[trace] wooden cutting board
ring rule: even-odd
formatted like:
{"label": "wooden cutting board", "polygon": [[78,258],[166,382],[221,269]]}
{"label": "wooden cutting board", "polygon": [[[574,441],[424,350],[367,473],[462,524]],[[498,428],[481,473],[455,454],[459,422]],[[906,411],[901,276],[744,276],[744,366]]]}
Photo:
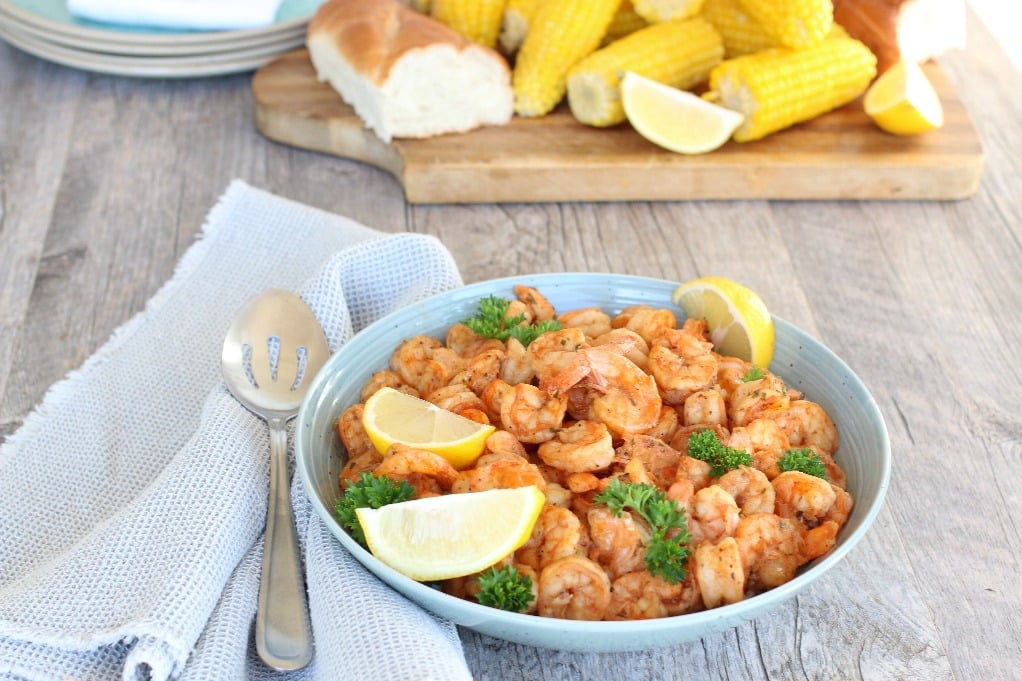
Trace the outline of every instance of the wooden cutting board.
{"label": "wooden cutting board", "polygon": [[943,102],[946,121],[942,129],[917,137],[895,137],[879,131],[863,113],[860,101],[754,143],[729,143],[712,153],[690,157],[657,148],[624,124],[608,129],[594,129],[576,122],[565,105],[544,118],[514,118],[508,125],[419,140],[380,141],[328,85],[318,82],[305,49],[290,52],[258,70],[252,80],[257,129],[269,139],[367,163],[389,171],[402,185],[409,203],[431,203],[734,199],[961,199],[976,192],[983,167],[983,150],[970,118],[937,64],[925,67]]}

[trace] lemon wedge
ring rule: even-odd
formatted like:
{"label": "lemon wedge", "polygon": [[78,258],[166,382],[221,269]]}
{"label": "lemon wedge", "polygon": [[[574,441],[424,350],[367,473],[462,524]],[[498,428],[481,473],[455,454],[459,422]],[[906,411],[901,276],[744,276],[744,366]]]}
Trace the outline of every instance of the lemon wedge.
{"label": "lemon wedge", "polygon": [[744,121],[743,114],[708,101],[692,93],[674,88],[644,77],[634,72],[626,72],[620,83],[622,103],[627,119],[638,133],[648,140],[666,149],[682,154],[700,154],[715,150],[728,141],[733,133]]}
{"label": "lemon wedge", "polygon": [[714,347],[720,354],[738,357],[764,369],[768,368],[773,357],[775,337],[774,323],[771,315],[761,298],[751,290],[727,278],[718,276],[707,276],[684,283],[673,292],[672,301],[684,311],[689,318],[706,319]]}
{"label": "lemon wedge", "polygon": [[899,61],[878,77],[866,92],[863,103],[865,113],[882,129],[892,134],[904,136],[921,134],[941,127],[944,121],[942,105],[934,87],[918,64],[914,62]]}
{"label": "lemon wedge", "polygon": [[362,423],[374,447],[382,454],[386,454],[392,444],[398,443],[440,454],[459,470],[469,467],[483,451],[487,437],[496,430],[494,426],[481,424],[443,409],[425,400],[385,387],[374,393],[365,403]]}
{"label": "lemon wedge", "polygon": [[446,579],[472,574],[490,567],[517,549],[529,539],[546,497],[536,486],[463,493],[423,498],[384,506],[378,509],[358,508],[356,514],[362,526],[370,551],[382,562],[414,580],[427,581]]}

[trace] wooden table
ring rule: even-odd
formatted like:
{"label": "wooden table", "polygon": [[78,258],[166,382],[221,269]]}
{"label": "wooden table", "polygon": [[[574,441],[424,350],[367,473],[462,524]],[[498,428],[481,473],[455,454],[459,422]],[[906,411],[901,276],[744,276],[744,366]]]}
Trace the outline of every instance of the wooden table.
{"label": "wooden table", "polygon": [[53,382],[77,367],[156,292],[200,228],[205,215],[233,178],[385,230],[436,234],[452,250],[466,281],[536,272],[580,270],[637,274],[680,280],[712,272],[738,279],[760,292],[775,313],[812,332],[844,358],[871,388],[887,420],[894,455],[892,483],[885,506],[869,536],[837,568],[795,601],[737,629],[685,645],[646,653],[583,655],[509,644],[465,631],[467,660],[478,679],[922,679],[1017,679],[1022,672],[1022,530],[1022,321],[1022,79],[975,17],[969,17],[969,49],[940,60],[978,128],[987,162],[977,195],[954,202],[795,202],[771,201],[409,205],[389,174],[365,165],[270,142],[255,131],[249,75],[182,81],[98,76],[46,63],[0,43],[0,438],[12,433]]}

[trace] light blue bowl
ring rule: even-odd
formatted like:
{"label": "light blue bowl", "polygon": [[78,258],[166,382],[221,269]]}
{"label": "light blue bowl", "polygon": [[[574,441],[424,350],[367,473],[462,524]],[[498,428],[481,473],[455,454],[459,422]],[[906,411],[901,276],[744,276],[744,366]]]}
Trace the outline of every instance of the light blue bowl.
{"label": "light blue bowl", "polygon": [[737,626],[756,617],[798,594],[838,563],[861,540],[880,510],[889,483],[891,454],[887,431],[881,414],[871,394],[849,367],[821,343],[783,320],[775,318],[776,346],[771,370],[791,386],[822,405],[836,422],[841,442],[836,458],[847,473],[847,488],[857,502],[831,553],[805,566],[791,582],[740,602],[707,611],[653,620],[617,622],[579,622],[505,612],[452,597],[428,585],[411,580],[383,564],[348,536],[333,515],[334,502],[340,495],[338,474],[346,457],[333,426],[340,413],[358,400],[361,387],[373,372],[385,367],[392,351],[402,339],[422,333],[442,339],[449,326],[475,313],[478,301],[491,293],[512,299],[514,284],[525,283],[542,291],[559,311],[598,305],[611,314],[636,303],[671,308],[671,295],[678,283],[633,276],[571,273],[521,276],[469,285],[397,311],[363,330],[331,358],[314,381],[298,415],[295,431],[296,464],[313,507],[340,542],[368,569],[399,592],[435,614],[482,633],[514,642],[563,650],[601,652],[648,649],[696,639]]}

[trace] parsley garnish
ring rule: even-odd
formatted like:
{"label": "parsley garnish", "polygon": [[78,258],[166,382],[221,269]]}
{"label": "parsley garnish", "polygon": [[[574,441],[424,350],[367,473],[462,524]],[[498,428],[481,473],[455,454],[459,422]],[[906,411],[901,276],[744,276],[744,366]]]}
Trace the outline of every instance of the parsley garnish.
{"label": "parsley garnish", "polygon": [[652,485],[643,483],[625,483],[616,478],[594,499],[598,503],[604,504],[617,516],[621,516],[625,508],[635,512],[649,524],[651,533],[649,543],[646,548],[645,563],[648,572],[672,583],[677,583],[685,579],[687,572],[686,564],[690,551],[688,544],[690,540],[685,510],[669,499],[666,494]]}
{"label": "parsley garnish", "polygon": [[341,523],[362,546],[367,546],[364,534],[354,509],[365,507],[376,509],[389,504],[405,501],[413,498],[415,494],[414,488],[406,481],[395,482],[385,476],[375,477],[367,472],[363,472],[357,481],[348,484],[342,497],[337,500],[335,506],[335,514]]}
{"label": "parsley garnish", "polygon": [[759,367],[753,366],[744,373],[741,378],[742,382],[750,382],[764,378],[765,374],[764,370]]}
{"label": "parsley garnish", "polygon": [[465,324],[477,334],[484,337],[506,341],[513,336],[526,347],[541,334],[550,331],[560,330],[563,326],[555,320],[550,320],[531,325],[525,324],[526,318],[523,314],[507,317],[510,301],[491,294],[479,301],[478,313],[474,316],[464,320]]}
{"label": "parsley garnish", "polygon": [[778,463],[778,466],[781,471],[800,471],[807,474],[827,480],[826,468],[819,455],[810,448],[794,448],[788,450],[781,458]]}
{"label": "parsley garnish", "polygon": [[723,444],[712,430],[704,429],[698,431],[691,436],[687,445],[687,454],[692,457],[706,462],[711,465],[711,477],[720,477],[728,471],[743,465],[747,466],[753,464],[753,458],[747,451],[728,447]]}
{"label": "parsley garnish", "polygon": [[477,596],[478,602],[484,605],[513,612],[522,612],[532,603],[534,596],[532,590],[532,581],[529,576],[521,574],[511,564],[500,568],[490,568],[478,576],[478,583],[481,590]]}

